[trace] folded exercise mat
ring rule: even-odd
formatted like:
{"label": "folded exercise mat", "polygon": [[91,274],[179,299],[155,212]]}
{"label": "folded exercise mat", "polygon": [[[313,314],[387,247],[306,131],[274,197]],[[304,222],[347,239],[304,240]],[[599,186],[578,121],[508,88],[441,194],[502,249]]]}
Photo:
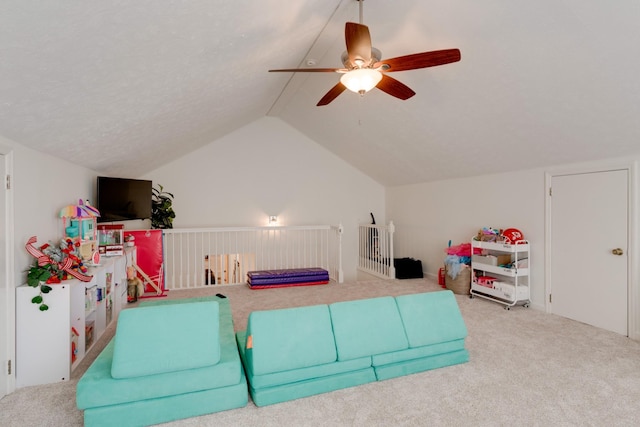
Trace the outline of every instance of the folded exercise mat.
{"label": "folded exercise mat", "polygon": [[291,284],[307,282],[314,281],[319,281],[328,280],[329,278],[328,274],[316,274],[318,275],[300,276],[284,277],[262,278],[259,279],[251,278],[248,279],[248,283],[255,285],[282,284]]}
{"label": "folded exercise mat", "polygon": [[313,276],[321,274],[328,274],[327,270],[320,268],[290,268],[288,269],[275,269],[271,270],[249,271],[247,274],[248,277],[252,279],[258,279],[280,277],[278,278],[294,277],[309,276]]}
{"label": "folded exercise mat", "polygon": [[287,269],[271,270],[251,271],[247,273],[247,284],[252,288],[280,287],[291,286],[297,286],[321,284],[326,284],[329,280],[329,272],[321,268],[298,268],[296,269]]}
{"label": "folded exercise mat", "polygon": [[258,289],[279,288],[284,287],[303,286],[320,285],[329,283],[329,279],[324,281],[307,282],[291,283],[280,284],[260,285],[256,285],[248,284],[251,289]]}

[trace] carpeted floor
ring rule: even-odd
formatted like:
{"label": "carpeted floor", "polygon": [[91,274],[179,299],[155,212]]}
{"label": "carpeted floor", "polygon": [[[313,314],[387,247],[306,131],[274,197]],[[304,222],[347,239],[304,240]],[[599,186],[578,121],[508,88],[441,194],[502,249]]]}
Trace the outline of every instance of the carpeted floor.
{"label": "carpeted floor", "polygon": [[[640,343],[614,333],[539,311],[517,307],[509,311],[490,301],[458,295],[457,299],[469,332],[466,344],[471,356],[468,363],[360,386],[275,405],[258,408],[250,401],[248,407],[169,423],[173,426],[485,426],[509,425],[544,426],[640,426]],[[309,287],[251,290],[245,286],[214,286],[195,291],[170,291],[167,298],[181,298],[222,293],[230,299],[236,330],[244,329],[248,314],[254,310],[299,306],[387,295],[396,295],[441,290],[438,285],[427,279],[383,281],[377,280]],[[82,413],[75,408],[75,383],[113,334],[113,323],[75,371],[70,382],[23,388],[0,400],[0,426],[82,426]]]}

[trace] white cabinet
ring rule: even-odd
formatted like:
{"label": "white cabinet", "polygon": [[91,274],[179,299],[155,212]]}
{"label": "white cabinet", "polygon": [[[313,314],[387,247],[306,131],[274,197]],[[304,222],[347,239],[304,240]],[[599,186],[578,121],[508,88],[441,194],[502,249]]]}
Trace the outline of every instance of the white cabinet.
{"label": "white cabinet", "polygon": [[84,313],[71,310],[71,300],[77,300],[84,301],[84,285],[76,280],[53,285],[51,291],[45,295],[45,302],[50,308],[46,311],[40,311],[37,305],[32,303],[30,299],[39,294],[39,290],[25,285],[18,287],[16,293],[16,383],[17,387],[55,382],[69,379],[71,364],[71,330],[72,324],[78,326],[84,323]]}
{"label": "white cabinet", "polygon": [[[472,240],[471,244],[472,248],[472,278],[470,298],[477,296],[503,304],[507,310],[518,303],[528,307],[530,303],[530,246],[528,241],[521,241],[511,244]],[[479,248],[482,254],[476,254]]]}
{"label": "white cabinet", "polygon": [[16,289],[16,387],[21,387],[69,380],[71,373],[98,339],[124,306],[122,300],[121,290],[124,289],[124,304],[126,304],[126,266],[131,265],[135,257],[135,249],[131,249],[124,256],[104,258],[101,265],[90,268],[88,274],[94,276],[90,282],[82,282],[76,279],[64,281],[59,284],[50,285],[52,289],[48,294],[44,294],[44,300],[50,309],[40,312],[38,305],[31,302],[32,298],[39,294],[39,289],[23,285]]}

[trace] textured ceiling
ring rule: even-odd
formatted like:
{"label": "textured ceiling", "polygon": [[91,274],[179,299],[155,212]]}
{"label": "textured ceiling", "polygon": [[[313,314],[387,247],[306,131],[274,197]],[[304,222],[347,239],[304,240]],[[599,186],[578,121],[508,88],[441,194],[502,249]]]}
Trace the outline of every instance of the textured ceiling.
{"label": "textured ceiling", "polygon": [[384,185],[397,185],[640,153],[640,53],[640,4],[635,0],[608,2],[552,1],[497,1],[471,2],[458,0],[364,1],[364,23],[369,26],[374,46],[382,51],[383,58],[439,49],[460,48],[463,60],[454,64],[391,74],[418,93],[405,102],[375,90],[362,97],[346,91],[325,108],[314,105],[340,79],[337,73],[266,73],[266,69],[303,67],[312,58],[318,67],[339,67],[344,45],[344,21],[358,21],[358,3],[354,0],[178,1],[137,0],[65,2],[34,0],[3,0],[0,4],[0,135],[19,143],[82,164],[103,174],[128,176],[148,172],[266,114],[280,118]]}

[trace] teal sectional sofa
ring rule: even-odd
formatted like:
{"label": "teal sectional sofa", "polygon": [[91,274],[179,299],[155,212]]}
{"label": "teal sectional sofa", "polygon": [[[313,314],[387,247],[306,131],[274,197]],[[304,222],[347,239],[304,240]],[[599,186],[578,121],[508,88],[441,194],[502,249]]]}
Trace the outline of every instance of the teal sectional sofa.
{"label": "teal sectional sofa", "polygon": [[182,300],[163,300],[141,303],[139,307],[124,310],[120,313],[115,336],[81,378],[77,384],[76,399],[78,408],[84,410],[85,426],[141,426],[161,423],[245,406],[248,401],[247,384],[236,345],[230,306],[227,300],[214,297]]}
{"label": "teal sectional sofa", "polygon": [[449,290],[393,297],[385,297],[285,309],[252,312],[249,316],[246,331],[237,332],[236,339],[249,384],[249,391],[255,404],[263,406],[371,382],[466,362],[469,356],[464,344],[467,331],[453,292]]}

